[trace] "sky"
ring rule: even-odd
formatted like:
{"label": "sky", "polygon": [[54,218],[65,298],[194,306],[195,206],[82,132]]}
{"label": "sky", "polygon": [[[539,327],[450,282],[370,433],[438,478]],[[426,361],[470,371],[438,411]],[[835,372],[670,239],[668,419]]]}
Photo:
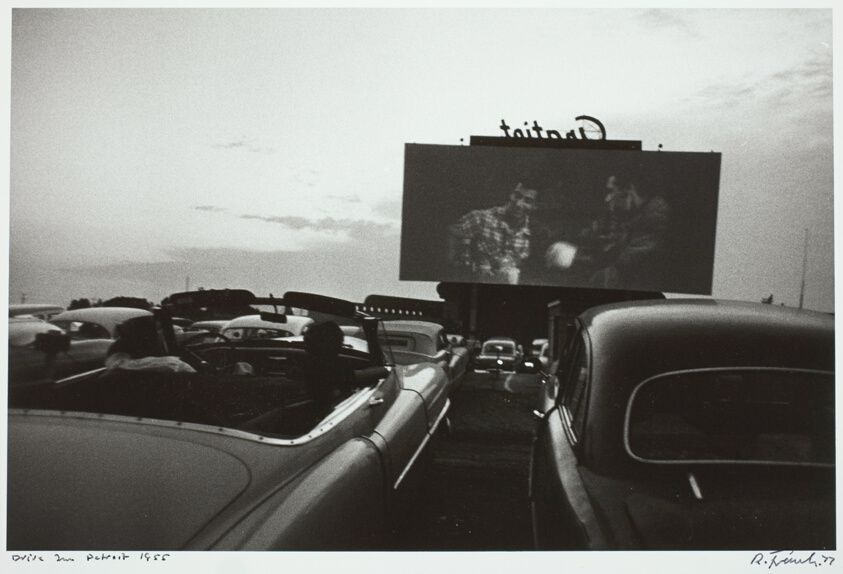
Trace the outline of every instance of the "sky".
{"label": "sky", "polygon": [[834,311],[832,17],[830,9],[575,9],[571,8],[407,9],[27,9],[12,12],[10,108],[9,302],[69,303],[74,298],[144,297],[154,302],[185,288],[245,287],[261,295],[303,289],[359,301],[371,293],[437,299],[436,282],[401,282],[398,278],[405,143],[460,145],[472,135],[503,135],[498,126],[503,118],[513,127],[532,120],[565,133],[582,113],[601,119],[610,139],[642,140],[643,150],[720,152],[722,159],[713,285],[714,297],[755,301],[773,293],[775,303],[798,305],[807,234],[804,307]]}

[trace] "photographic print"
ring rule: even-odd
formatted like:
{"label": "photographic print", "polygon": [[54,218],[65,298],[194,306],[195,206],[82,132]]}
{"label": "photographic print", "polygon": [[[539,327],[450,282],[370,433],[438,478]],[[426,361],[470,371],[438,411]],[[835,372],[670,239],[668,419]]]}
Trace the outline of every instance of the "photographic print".
{"label": "photographic print", "polygon": [[4,516],[5,560],[12,571],[101,568],[117,571],[341,568],[362,573],[377,565],[409,572],[450,571],[693,569],[751,572],[837,569],[834,180],[833,10],[832,6],[571,6],[564,2],[524,8],[493,6],[232,5],[16,6],[3,10],[8,37],[8,242]]}

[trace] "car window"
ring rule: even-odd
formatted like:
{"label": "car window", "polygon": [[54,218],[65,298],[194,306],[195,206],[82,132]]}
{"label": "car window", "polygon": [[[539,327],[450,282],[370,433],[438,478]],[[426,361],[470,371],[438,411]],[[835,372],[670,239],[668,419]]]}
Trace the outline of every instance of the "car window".
{"label": "car window", "polygon": [[834,374],[824,372],[777,369],[744,369],[709,369],[666,374],[641,383],[630,396],[625,423],[625,438],[628,451],[638,459],[651,462],[719,461],[834,464]]}
{"label": "car window", "polygon": [[437,350],[447,349],[449,346],[449,342],[444,332],[439,332],[437,339]]}
{"label": "car window", "polygon": [[498,353],[510,355],[515,354],[515,348],[513,344],[505,342],[490,342],[484,344],[482,350],[482,354],[488,354],[493,355]]}
{"label": "car window", "polygon": [[572,429],[576,437],[580,437],[584,426],[587,381],[588,377],[588,366],[586,348],[584,344],[580,344],[573,350],[573,354],[563,396],[563,403],[569,412]]}
{"label": "car window", "polygon": [[415,340],[412,336],[408,336],[390,333],[388,336],[378,336],[379,340],[382,346],[397,349],[412,351],[416,349]]}
{"label": "car window", "polygon": [[82,321],[67,321],[62,324],[58,322],[56,324],[66,330],[74,340],[99,339],[105,339],[110,338],[110,334],[106,328],[98,324]]}

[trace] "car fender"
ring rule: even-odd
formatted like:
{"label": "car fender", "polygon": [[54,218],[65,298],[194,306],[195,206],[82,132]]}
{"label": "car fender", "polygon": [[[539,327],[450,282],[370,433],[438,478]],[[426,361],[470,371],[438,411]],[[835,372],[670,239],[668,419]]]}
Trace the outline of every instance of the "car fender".
{"label": "car fender", "polygon": [[530,485],[529,490],[533,515],[535,541],[538,548],[595,549],[607,549],[607,542],[579,472],[576,454],[563,427],[564,423],[558,409],[552,409],[542,421],[546,426],[539,432],[534,445],[530,471]]}
{"label": "car fender", "polygon": [[447,406],[451,383],[449,376],[442,367],[431,363],[421,363],[402,367],[398,370],[401,376],[403,388],[416,393],[422,398],[427,416],[427,425],[431,430]]}
{"label": "car fender", "polygon": [[216,544],[214,549],[263,550],[269,549],[310,550],[336,549],[355,550],[378,547],[386,533],[386,488],[380,452],[373,442],[364,438],[355,438],[344,443],[263,503]]}

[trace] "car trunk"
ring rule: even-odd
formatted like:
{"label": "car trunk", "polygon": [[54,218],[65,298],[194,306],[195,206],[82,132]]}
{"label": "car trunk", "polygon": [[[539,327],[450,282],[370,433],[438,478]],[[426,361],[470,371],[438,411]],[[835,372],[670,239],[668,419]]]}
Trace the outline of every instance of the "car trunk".
{"label": "car trunk", "polygon": [[723,465],[712,465],[693,469],[666,469],[653,467],[652,472],[630,481],[609,478],[583,471],[583,477],[590,497],[605,528],[618,548],[723,550],[774,549],[830,549],[835,547],[834,471],[827,468],[768,466],[759,465],[736,468]]}

